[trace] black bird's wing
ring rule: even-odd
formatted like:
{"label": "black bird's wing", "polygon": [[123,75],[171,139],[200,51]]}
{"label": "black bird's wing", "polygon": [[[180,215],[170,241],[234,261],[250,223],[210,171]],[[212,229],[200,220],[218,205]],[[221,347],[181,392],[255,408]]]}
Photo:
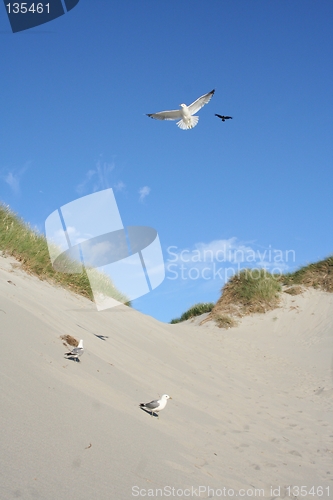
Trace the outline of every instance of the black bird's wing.
{"label": "black bird's wing", "polygon": [[225,116],[217,114],[214,115],[218,117],[223,121],[224,121],[228,119],[232,119],[232,117],[230,116]]}

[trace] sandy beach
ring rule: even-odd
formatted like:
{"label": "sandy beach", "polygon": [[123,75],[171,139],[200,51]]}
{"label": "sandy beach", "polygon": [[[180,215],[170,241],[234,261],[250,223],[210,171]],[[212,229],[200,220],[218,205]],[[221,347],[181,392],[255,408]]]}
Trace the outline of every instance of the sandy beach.
{"label": "sandy beach", "polygon": [[[281,306],[265,314],[244,317],[238,326],[228,330],[220,329],[210,321],[199,327],[199,319],[175,325],[165,324],[125,306],[98,312],[93,302],[23,272],[13,258],[0,257],[0,312],[1,426],[0,499],[87,500],[125,499],[146,497],[197,498],[229,498],[233,496],[272,498],[329,498],[333,496],[333,432],[332,428],[333,390],[333,294],[310,289],[297,296],[282,294]],[[60,335],[69,335],[84,341],[85,351],[79,363],[63,358],[66,350]],[[140,409],[138,404],[157,398],[168,393],[172,398],[157,419]],[[304,496],[294,488],[303,487]],[[309,493],[313,485],[315,494]]]}

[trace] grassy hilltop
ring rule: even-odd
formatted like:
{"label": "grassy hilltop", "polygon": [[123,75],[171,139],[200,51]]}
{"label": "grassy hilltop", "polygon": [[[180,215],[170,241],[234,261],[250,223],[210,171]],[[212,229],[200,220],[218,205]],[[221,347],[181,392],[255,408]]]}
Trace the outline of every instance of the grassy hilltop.
{"label": "grassy hilltop", "polygon": [[311,287],[333,293],[333,257],[331,256],[323,260],[305,266],[294,272],[283,275],[274,275],[263,269],[245,269],[231,278],[224,286],[221,291],[221,296],[215,305],[204,303],[193,306],[179,318],[173,319],[170,323],[177,323],[208,312],[209,314],[201,323],[215,319],[218,326],[228,328],[237,325],[237,319],[245,315],[255,313],[264,313],[278,306],[281,291],[294,295],[301,294],[305,287]]}
{"label": "grassy hilltop", "polygon": [[[40,280],[47,280],[64,287],[93,301],[93,295],[85,268],[81,273],[76,274],[57,272],[53,267],[51,263],[48,248],[47,241],[44,235],[40,234],[15,213],[7,206],[0,204],[0,250],[5,255],[10,255],[20,262],[23,270],[38,277]],[[101,292],[105,292],[126,305],[130,305],[130,303],[122,293],[115,289],[109,278],[105,275],[96,271],[96,276],[99,288]]]}

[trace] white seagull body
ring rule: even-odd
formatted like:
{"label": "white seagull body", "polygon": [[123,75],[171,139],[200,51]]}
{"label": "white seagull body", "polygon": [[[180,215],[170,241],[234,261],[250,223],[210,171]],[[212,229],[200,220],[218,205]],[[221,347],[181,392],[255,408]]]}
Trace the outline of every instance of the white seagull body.
{"label": "white seagull body", "polygon": [[165,394],[158,400],[152,400],[151,402],[147,403],[142,403],[139,405],[142,409],[147,410],[151,413],[152,417],[154,414],[154,412],[158,412],[164,409],[167,403],[168,398],[169,399],[173,399],[171,397]]}
{"label": "white seagull body", "polygon": [[64,356],[68,358],[74,358],[78,360],[78,359],[84,352],[83,344],[83,340],[81,339],[78,346],[72,349],[70,352],[66,353],[65,354]]}
{"label": "white seagull body", "polygon": [[215,90],[212,91],[198,98],[198,99],[188,106],[185,104],[180,104],[181,108],[177,110],[164,111],[152,114],[147,114],[149,117],[160,120],[176,120],[180,119],[177,123],[178,127],[184,130],[191,129],[196,126],[199,120],[199,116],[192,116],[196,113],[206,104],[210,101],[211,98],[214,94]]}

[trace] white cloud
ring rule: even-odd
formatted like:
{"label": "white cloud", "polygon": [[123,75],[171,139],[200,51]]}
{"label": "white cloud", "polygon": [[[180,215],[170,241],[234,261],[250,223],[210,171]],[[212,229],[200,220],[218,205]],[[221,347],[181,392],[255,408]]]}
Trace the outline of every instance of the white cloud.
{"label": "white cloud", "polygon": [[142,202],[146,196],[148,196],[151,190],[151,188],[147,186],[145,186],[139,189],[140,198],[139,196],[139,201]]}
{"label": "white cloud", "polygon": [[4,178],[5,182],[9,185],[15,194],[18,194],[20,190],[19,185],[20,180],[19,176],[13,173],[14,172],[9,172]]}
{"label": "white cloud", "polygon": [[82,233],[74,227],[72,226],[67,226],[66,228],[67,234],[71,242],[72,247],[73,246],[80,243],[84,242],[94,237],[93,236],[93,235],[89,233]]}
{"label": "white cloud", "polygon": [[23,167],[19,169],[17,168],[10,170],[6,168],[1,169],[0,174],[0,179],[7,183],[8,185],[12,190],[15,195],[19,195],[20,193],[20,185],[23,175],[28,168],[31,162],[27,162]]}
{"label": "white cloud", "polygon": [[107,189],[111,187],[111,173],[115,167],[114,163],[109,163],[105,162],[100,159],[95,163],[95,168],[88,170],[82,182],[81,182],[76,186],[76,190],[78,194],[82,195],[86,192],[95,192],[100,190]]}
{"label": "white cloud", "polygon": [[258,250],[255,246],[239,242],[235,236],[233,238],[221,240],[214,240],[208,243],[201,242],[194,244],[192,248],[179,249],[177,246],[169,246],[167,250],[168,255],[166,262],[171,270],[182,265],[188,268],[194,267],[199,270],[206,268],[216,268],[216,266],[222,266],[225,268],[234,268],[238,270],[248,268],[261,268],[278,273],[282,273],[294,266],[295,260],[295,252],[291,250],[274,249],[270,244],[268,248]]}
{"label": "white cloud", "polygon": [[97,172],[94,170],[89,170],[86,174],[84,179],[76,188],[76,192],[77,190],[78,194],[83,194],[87,185],[88,185],[90,181]]}
{"label": "white cloud", "polygon": [[121,181],[118,182],[118,183],[114,185],[114,189],[117,191],[123,191],[125,189],[126,185]]}

